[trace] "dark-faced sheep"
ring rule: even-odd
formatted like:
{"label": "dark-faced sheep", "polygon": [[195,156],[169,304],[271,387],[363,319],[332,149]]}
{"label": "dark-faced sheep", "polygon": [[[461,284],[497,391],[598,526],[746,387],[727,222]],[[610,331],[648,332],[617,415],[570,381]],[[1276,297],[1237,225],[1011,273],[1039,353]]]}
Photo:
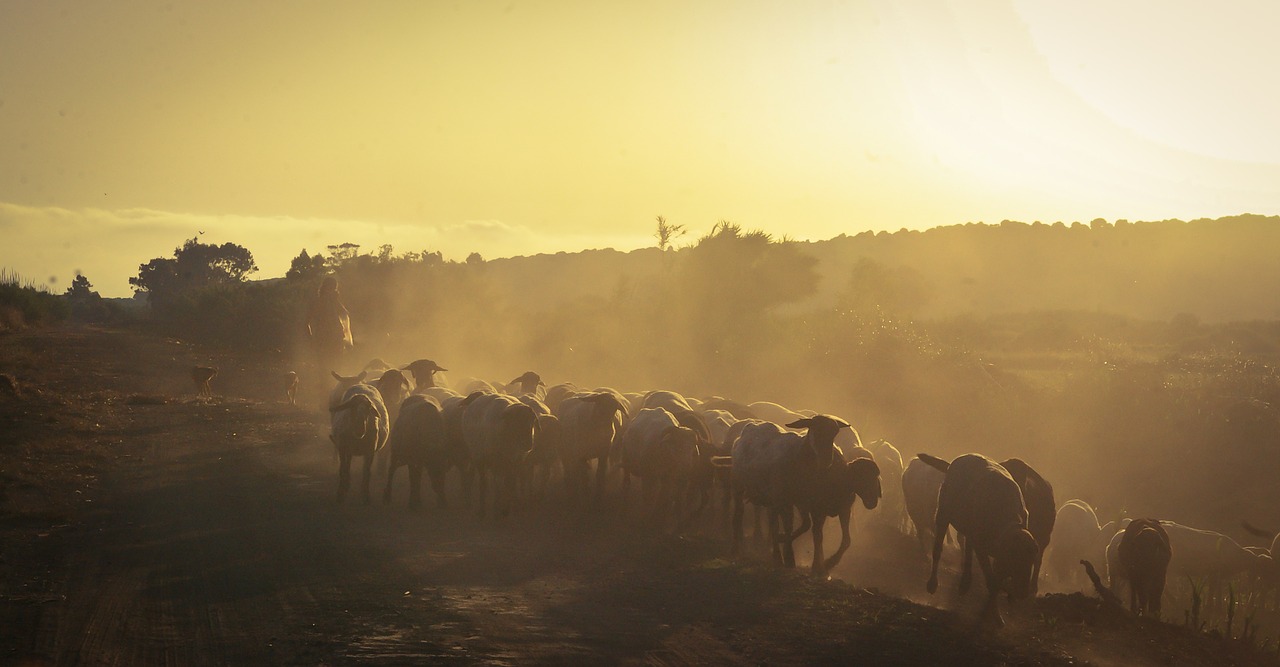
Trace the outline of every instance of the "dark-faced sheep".
{"label": "dark-faced sheep", "polygon": [[434,361],[427,359],[418,359],[405,366],[403,370],[409,371],[413,378],[415,387],[414,393],[427,393],[427,389],[437,386],[435,374],[448,371],[440,366]]}
{"label": "dark-faced sheep", "polygon": [[[879,502],[879,470],[873,460],[859,459],[846,463],[834,442],[837,431],[850,426],[842,420],[825,414],[788,423],[786,428],[807,430],[803,436],[769,422],[755,422],[745,425],[734,442],[732,456],[732,481],[734,496],[733,529],[733,554],[741,549],[744,500],[768,510],[771,552],[776,563],[794,568],[795,561],[792,541],[797,534],[793,529],[793,509],[798,509],[812,526],[814,545],[813,575],[824,576],[849,546],[848,520],[843,512],[850,508],[855,497],[861,497],[868,510]],[[828,560],[823,556],[823,524],[827,516],[841,515],[842,529],[842,548]]]}
{"label": "dark-faced sheep", "polygon": [[1145,613],[1160,618],[1161,599],[1165,585],[1166,576],[1172,553],[1168,534],[1158,521],[1151,519],[1133,519],[1125,529],[1117,549],[1118,564],[1121,575],[1129,582],[1131,611],[1136,614]]}
{"label": "dark-faced sheep", "polygon": [[1031,591],[1033,598],[1038,592],[1038,585],[1044,552],[1048,548],[1055,524],[1057,512],[1052,486],[1030,466],[1020,459],[1012,458],[999,464],[1006,469],[1022,491],[1024,503],[1028,513],[1028,530],[1035,538],[1039,548],[1034,567]]}
{"label": "dark-faced sheep", "polygon": [[506,393],[513,395],[522,396],[526,395],[532,396],[540,401],[546,397],[547,388],[544,382],[536,372],[532,371],[527,371],[515,379],[508,384]]}
{"label": "dark-faced sheep", "polygon": [[361,493],[364,503],[369,503],[369,486],[374,457],[386,443],[389,433],[388,415],[377,390],[370,385],[358,384],[347,389],[338,405],[331,407],[331,429],[330,439],[336,447],[339,458],[339,486],[336,500],[342,503],[350,484],[350,462],[355,455],[364,458]]}
{"label": "dark-faced sheep", "polygon": [[392,424],[396,422],[402,402],[409,396],[412,386],[409,380],[400,370],[390,369],[383,372],[379,378],[371,383],[379,392],[386,407]]}
{"label": "dark-faced sheep", "polygon": [[609,391],[570,396],[560,403],[556,414],[560,421],[563,436],[561,458],[567,484],[571,492],[584,498],[587,493],[589,462],[596,461],[596,482],[594,497],[597,502],[602,499],[608,471],[609,459],[614,440],[628,414],[623,399]]}
{"label": "dark-faced sheep", "polygon": [[434,399],[425,395],[417,394],[405,399],[390,432],[386,447],[389,460],[386,486],[383,498],[385,504],[390,502],[394,475],[401,466],[407,466],[410,486],[409,505],[410,509],[418,509],[421,505],[420,489],[422,472],[427,466],[433,451],[437,451],[444,447],[445,429],[441,407]]}
{"label": "dark-faced sheep", "polygon": [[478,515],[484,517],[486,512],[486,494],[488,478],[493,476],[495,514],[506,517],[514,500],[519,476],[525,459],[534,446],[534,438],[538,428],[537,417],[529,406],[510,396],[498,394],[481,394],[473,399],[463,413],[462,428],[477,483]]}
{"label": "dark-faced sheep", "polygon": [[1019,486],[1002,466],[980,454],[963,455],[950,463],[926,454],[918,454],[919,459],[946,474],[939,492],[934,531],[931,573],[927,585],[928,593],[935,593],[938,585],[937,572],[946,532],[951,525],[964,537],[965,546],[959,591],[963,596],[971,582],[972,559],[975,554],[987,584],[988,596],[982,615],[1003,626],[997,603],[997,595],[1003,590],[1011,600],[1023,599],[1030,593],[1033,567],[1040,548],[1027,528],[1028,515]]}
{"label": "dark-faced sheep", "polygon": [[191,370],[191,377],[196,387],[198,396],[205,397],[211,397],[212,393],[210,385],[210,381],[218,375],[218,369],[214,367],[196,366]]}

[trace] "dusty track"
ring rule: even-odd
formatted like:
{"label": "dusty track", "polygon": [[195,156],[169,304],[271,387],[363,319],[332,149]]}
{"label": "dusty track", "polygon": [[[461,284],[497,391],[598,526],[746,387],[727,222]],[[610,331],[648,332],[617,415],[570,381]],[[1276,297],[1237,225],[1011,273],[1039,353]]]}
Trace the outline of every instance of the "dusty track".
{"label": "dusty track", "polygon": [[[1078,661],[1192,664],[1248,662],[1259,655],[1172,628],[1110,618],[1089,599],[1060,597],[1014,613],[1005,631],[978,628],[969,610],[943,611],[837,582],[818,582],[753,561],[735,564],[724,560],[726,542],[714,532],[683,540],[643,530],[605,508],[582,512],[556,497],[503,520],[479,521],[462,509],[406,511],[403,480],[392,506],[333,503],[336,469],[320,414],[277,402],[272,381],[282,369],[270,356],[237,358],[136,334],[108,331],[70,330],[0,338],[0,371],[18,377],[24,396],[0,402],[0,529],[5,539],[0,554],[0,663],[124,665],[423,663],[430,660],[505,664],[641,662],[655,664],[724,663],[804,664],[864,660],[871,664],[1065,664]],[[850,558],[840,575],[889,590],[920,578],[901,571],[916,564],[893,556]],[[194,401],[186,368],[210,358],[224,370],[214,384],[219,399]]]}

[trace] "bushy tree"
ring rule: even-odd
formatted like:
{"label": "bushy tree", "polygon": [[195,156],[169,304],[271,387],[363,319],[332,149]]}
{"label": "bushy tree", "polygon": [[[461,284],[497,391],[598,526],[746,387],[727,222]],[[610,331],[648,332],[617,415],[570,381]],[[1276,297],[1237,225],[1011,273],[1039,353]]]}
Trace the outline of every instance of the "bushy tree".
{"label": "bushy tree", "polygon": [[322,254],[310,255],[304,248],[297,257],[293,258],[289,269],[286,273],[286,279],[293,280],[309,281],[324,275],[327,271],[325,258]]}
{"label": "bushy tree", "polygon": [[147,292],[152,302],[170,300],[207,287],[242,283],[246,275],[258,269],[249,250],[239,245],[229,242],[219,245],[200,243],[195,237],[186,241],[183,246],[175,249],[173,258],[156,258],[140,266],[138,276],[129,279],[130,284],[139,290]]}

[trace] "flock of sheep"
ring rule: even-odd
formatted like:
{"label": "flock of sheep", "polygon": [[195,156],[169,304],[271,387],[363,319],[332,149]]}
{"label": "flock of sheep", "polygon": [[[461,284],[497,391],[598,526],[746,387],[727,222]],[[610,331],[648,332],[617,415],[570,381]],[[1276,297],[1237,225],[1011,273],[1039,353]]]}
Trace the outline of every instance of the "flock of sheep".
{"label": "flock of sheep", "polygon": [[[1061,589],[1083,590],[1082,562],[1106,562],[1112,587],[1127,583],[1132,611],[1159,616],[1166,577],[1205,583],[1210,593],[1229,582],[1246,580],[1261,590],[1274,587],[1276,567],[1267,548],[1243,547],[1223,534],[1150,519],[1100,525],[1094,509],[1079,499],[1056,506],[1052,485],[1020,458],[997,462],[976,453],[948,461],[922,453],[905,464],[898,450],[882,439],[865,446],[848,422],[830,415],[793,411],[771,402],[744,404],[718,397],[698,401],[668,390],[626,394],[606,387],[583,392],[569,383],[547,387],[536,373],[527,372],[506,385],[469,379],[454,390],[444,386],[444,368],[425,358],[397,368],[375,359],[356,377],[332,374],[337,383],[328,397],[332,440],[340,459],[338,502],[349,492],[351,458],[363,457],[362,498],[367,504],[374,457],[386,462],[385,502],[390,502],[395,474],[402,466],[408,469],[410,507],[421,506],[421,477],[425,469],[439,507],[448,507],[445,479],[455,468],[460,476],[463,505],[474,505],[483,518],[490,506],[488,485],[492,480],[492,510],[501,517],[519,500],[543,497],[554,467],[562,466],[565,491],[573,498],[600,503],[612,469],[620,470],[623,500],[634,476],[641,479],[647,521],[683,532],[719,491],[725,520],[731,516],[733,555],[742,549],[744,504],[754,504],[756,536],[767,516],[766,536],[775,563],[794,568],[793,542],[809,531],[813,541],[812,573],[825,577],[850,546],[851,509],[858,500],[880,520],[916,535],[932,562],[926,590],[936,592],[940,559],[953,527],[962,553],[959,593],[969,589],[975,554],[989,591],[982,617],[1001,625],[996,598],[1003,592],[1012,600],[1035,595],[1044,576]],[[840,519],[841,547],[825,557],[822,530],[828,517]],[[290,402],[298,377],[290,374]]]}

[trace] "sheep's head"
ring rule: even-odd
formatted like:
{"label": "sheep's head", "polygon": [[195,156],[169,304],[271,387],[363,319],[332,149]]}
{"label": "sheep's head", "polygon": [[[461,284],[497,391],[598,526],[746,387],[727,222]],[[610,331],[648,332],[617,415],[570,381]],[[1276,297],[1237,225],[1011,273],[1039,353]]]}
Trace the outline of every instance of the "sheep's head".
{"label": "sheep's head", "polygon": [[379,425],[379,415],[370,398],[362,394],[358,394],[349,398],[340,404],[330,409],[330,413],[348,412],[347,418],[336,421],[334,425],[334,432],[331,437],[335,444],[341,440],[352,441],[360,441],[376,435]]}
{"label": "sheep's head", "polygon": [[787,428],[804,429],[808,431],[804,440],[806,444],[814,454],[816,462],[823,467],[829,467],[834,464],[837,456],[834,441],[837,433],[843,428],[851,428],[850,424],[836,417],[828,415],[816,415],[813,417],[802,419],[786,424]]}
{"label": "sheep's head", "polygon": [[382,392],[384,396],[391,395],[402,391],[406,393],[412,389],[410,382],[400,370],[395,369],[391,369],[384,372],[375,383],[378,389]]}
{"label": "sheep's head", "polygon": [[1031,533],[1021,524],[1011,524],[998,535],[992,551],[992,568],[996,579],[1007,593],[1010,600],[1018,600],[1029,596],[1032,589],[1032,577],[1036,558],[1039,552],[1039,547]]}
{"label": "sheep's head", "polygon": [[876,508],[882,495],[879,465],[875,461],[865,458],[859,458],[846,463],[846,477],[849,491],[861,499],[865,508],[871,510]]}
{"label": "sheep's head", "polygon": [[521,391],[527,393],[535,391],[537,386],[546,386],[541,377],[535,372],[527,370],[524,374],[512,380],[510,384],[515,385],[517,384],[521,386]]}
{"label": "sheep's head", "polygon": [[425,387],[434,386],[434,381],[433,377],[436,372],[447,372],[447,369],[440,367],[437,363],[432,360],[426,359],[419,359],[405,366],[403,370],[408,370],[414,378],[415,383],[420,386]]}

